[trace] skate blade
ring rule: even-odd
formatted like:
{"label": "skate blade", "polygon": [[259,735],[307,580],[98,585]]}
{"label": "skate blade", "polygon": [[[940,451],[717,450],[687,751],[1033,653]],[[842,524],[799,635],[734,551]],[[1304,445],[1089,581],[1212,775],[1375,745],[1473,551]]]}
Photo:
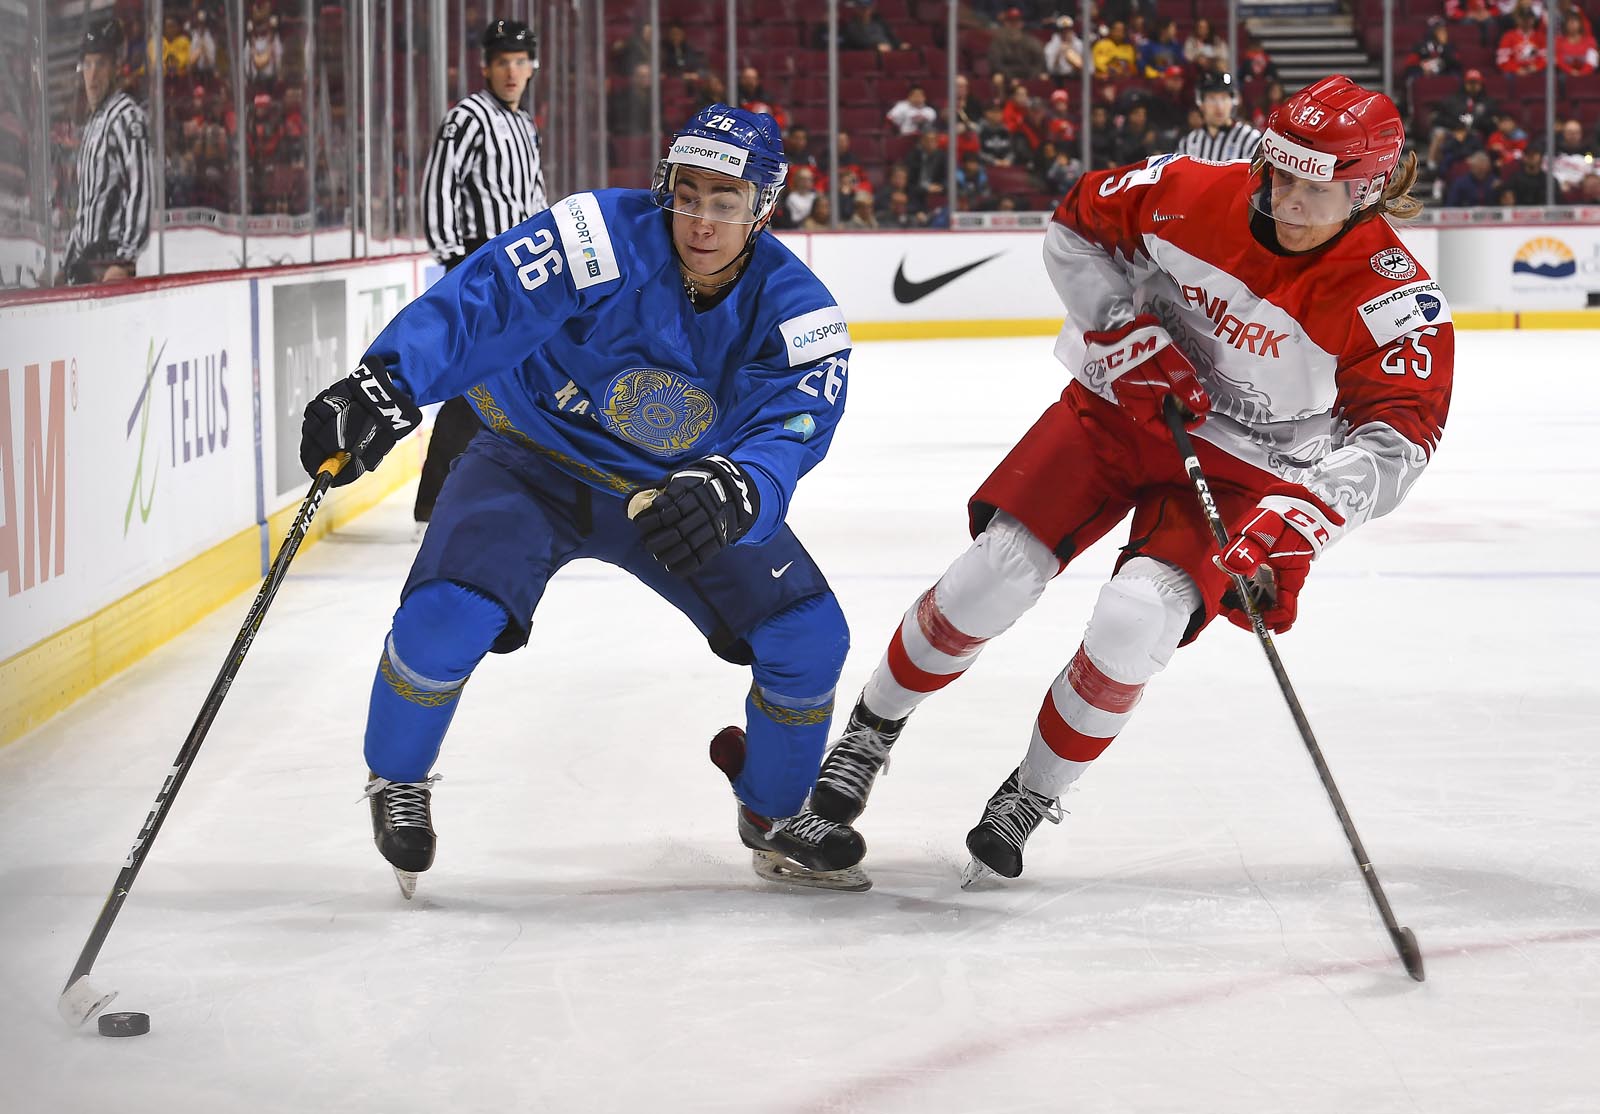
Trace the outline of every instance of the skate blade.
{"label": "skate blade", "polygon": [[394,874],[401,893],[404,899],[409,900],[413,899],[416,889],[418,878],[418,874],[414,872],[404,871],[394,867]]}
{"label": "skate blade", "polygon": [[863,892],[871,888],[872,880],[859,865],[832,871],[815,871],[798,864],[775,852],[752,849],[752,868],[761,879],[784,885],[851,892]]}
{"label": "skate blade", "polygon": [[989,879],[999,879],[1000,875],[973,856],[962,872],[960,886],[964,890],[969,890]]}

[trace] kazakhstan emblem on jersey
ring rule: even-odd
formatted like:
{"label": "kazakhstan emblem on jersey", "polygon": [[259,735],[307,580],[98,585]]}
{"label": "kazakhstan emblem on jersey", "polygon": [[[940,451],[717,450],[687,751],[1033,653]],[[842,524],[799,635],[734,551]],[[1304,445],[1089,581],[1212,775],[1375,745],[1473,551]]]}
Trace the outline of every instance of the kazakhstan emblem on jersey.
{"label": "kazakhstan emblem on jersey", "polygon": [[610,384],[602,413],[610,430],[630,442],[660,456],[675,456],[692,447],[716,419],[716,408],[711,396],[675,373],[658,369],[631,369],[617,376]]}

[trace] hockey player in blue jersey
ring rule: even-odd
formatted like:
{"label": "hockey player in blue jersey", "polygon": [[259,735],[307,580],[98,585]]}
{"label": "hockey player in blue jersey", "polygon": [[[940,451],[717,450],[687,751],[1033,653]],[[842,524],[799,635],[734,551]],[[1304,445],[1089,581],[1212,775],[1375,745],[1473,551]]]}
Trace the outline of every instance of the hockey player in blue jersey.
{"label": "hockey player in blue jersey", "polygon": [[486,652],[511,652],[527,642],[532,616],[551,574],[573,559],[595,558],[628,570],[693,621],[719,656],[753,669],[743,728],[725,728],[711,743],[712,758],[730,778],[738,801],[737,831],[763,877],[802,885],[865,890],[864,843],[852,828],[820,819],[802,808],[818,772],[848,641],[846,622],[824,576],[783,520],[798,479],[825,456],[844,403],[850,338],[841,312],[822,283],[766,229],[787,171],[776,123],[767,115],[713,104],[675,136],[650,189],[575,194],[496,238],[395,316],[351,375],[323,391],[306,409],[301,454],[309,472],[336,451],[353,455],[336,482],[354,480],[418,425],[418,405],[465,395],[485,424],[446,480],[378,662],[364,740],[374,837],[408,896],[435,856],[430,774],[466,681]]}

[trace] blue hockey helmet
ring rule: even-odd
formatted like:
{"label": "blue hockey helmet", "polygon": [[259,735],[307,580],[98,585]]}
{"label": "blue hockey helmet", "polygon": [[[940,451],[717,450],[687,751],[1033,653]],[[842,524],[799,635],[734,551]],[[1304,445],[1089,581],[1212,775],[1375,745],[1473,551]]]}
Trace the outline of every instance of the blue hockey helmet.
{"label": "blue hockey helmet", "polygon": [[[656,166],[651,196],[661,208],[728,223],[756,225],[770,214],[785,183],[788,169],[778,125],[772,116],[718,103],[699,110],[673,138],[667,153]],[[712,198],[679,198],[676,188],[677,169],[685,167],[712,171],[751,184],[742,194],[742,201],[734,201],[731,195],[718,195]]]}

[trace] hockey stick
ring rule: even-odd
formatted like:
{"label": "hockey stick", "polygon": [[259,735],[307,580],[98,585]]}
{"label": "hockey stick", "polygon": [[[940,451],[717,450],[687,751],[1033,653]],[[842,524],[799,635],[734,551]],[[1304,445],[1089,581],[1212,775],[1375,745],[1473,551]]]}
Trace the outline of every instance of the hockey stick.
{"label": "hockey stick", "polygon": [[[1244,576],[1230,573],[1238,594],[1321,781],[1392,942],[1409,976],[1420,983],[1425,977],[1422,953],[1411,930],[1399,925],[1331,773]],[[1176,395],[1168,394],[1163,403],[1164,416],[1220,552],[1226,552],[1230,542],[1207,479],[1199,463]]]}
{"label": "hockey stick", "polygon": [[88,976],[174,800],[245,657],[330,484],[350,458],[342,452],[324,461],[278,552],[219,673],[121,869],[57,1003],[60,1014],[70,1024],[81,1025],[102,1012],[116,996],[116,992],[103,993],[89,985]]}

